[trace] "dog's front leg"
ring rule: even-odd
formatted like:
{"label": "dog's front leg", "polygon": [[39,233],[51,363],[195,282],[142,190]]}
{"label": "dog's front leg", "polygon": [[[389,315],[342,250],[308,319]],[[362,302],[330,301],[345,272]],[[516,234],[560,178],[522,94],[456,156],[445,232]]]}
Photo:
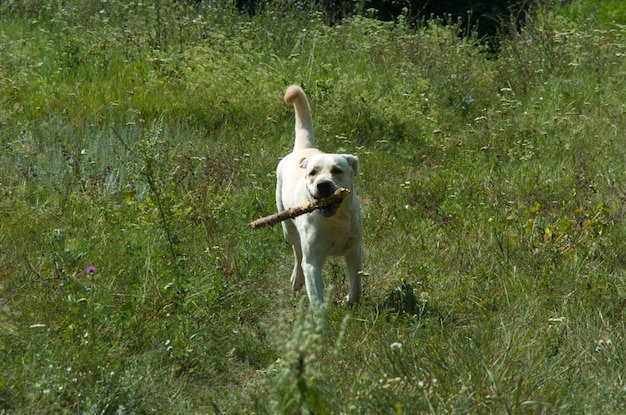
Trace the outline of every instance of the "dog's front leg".
{"label": "dog's front leg", "polygon": [[301,266],[304,274],[305,284],[307,292],[310,302],[313,306],[321,309],[324,304],[324,286],[322,276],[322,270],[325,260],[325,256],[317,254],[315,255],[308,255],[304,253]]}

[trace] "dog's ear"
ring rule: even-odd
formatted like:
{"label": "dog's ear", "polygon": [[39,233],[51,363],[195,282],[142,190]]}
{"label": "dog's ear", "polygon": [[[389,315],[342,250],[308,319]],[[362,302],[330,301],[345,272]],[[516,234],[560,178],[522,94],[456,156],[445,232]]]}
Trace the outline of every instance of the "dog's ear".
{"label": "dog's ear", "polygon": [[357,156],[351,155],[346,155],[344,156],[348,163],[351,167],[353,171],[355,176],[358,174],[359,161]]}
{"label": "dog's ear", "polygon": [[299,162],[299,164],[300,168],[304,169],[308,168],[307,167],[309,159],[306,157],[302,157]]}

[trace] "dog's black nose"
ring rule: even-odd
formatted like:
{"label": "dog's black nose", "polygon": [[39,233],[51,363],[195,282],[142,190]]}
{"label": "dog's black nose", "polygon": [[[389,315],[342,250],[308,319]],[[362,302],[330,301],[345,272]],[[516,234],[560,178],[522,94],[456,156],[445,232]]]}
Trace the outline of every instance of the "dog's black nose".
{"label": "dog's black nose", "polygon": [[324,181],[319,181],[316,185],[318,193],[321,197],[327,197],[331,195],[334,191],[335,187],[332,181],[326,180],[322,180]]}

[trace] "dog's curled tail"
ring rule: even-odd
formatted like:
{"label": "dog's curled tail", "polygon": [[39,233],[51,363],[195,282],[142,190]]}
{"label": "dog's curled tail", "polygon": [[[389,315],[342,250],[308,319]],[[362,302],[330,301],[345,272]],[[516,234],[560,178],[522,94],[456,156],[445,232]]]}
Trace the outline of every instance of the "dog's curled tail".
{"label": "dog's curled tail", "polygon": [[295,139],[294,150],[306,148],[311,148],[315,146],[311,112],[307,98],[302,88],[296,85],[290,85],[285,92],[284,100],[286,104],[293,104],[295,109]]}

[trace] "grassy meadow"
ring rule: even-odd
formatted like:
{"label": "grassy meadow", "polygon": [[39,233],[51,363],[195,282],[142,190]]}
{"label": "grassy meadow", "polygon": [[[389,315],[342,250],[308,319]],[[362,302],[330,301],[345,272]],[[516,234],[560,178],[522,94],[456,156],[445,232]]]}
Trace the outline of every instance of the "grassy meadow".
{"label": "grassy meadow", "polygon": [[[584,19],[565,9],[541,7],[529,14],[525,28],[504,30],[496,54],[455,16],[434,16],[410,29],[401,15],[397,22],[377,22],[371,10],[328,27],[322,14],[301,3],[279,2],[253,17],[240,16],[229,2],[27,0],[0,4],[0,413],[176,414],[626,414],[626,27]],[[311,318],[305,293],[290,291],[292,253],[279,228],[249,230],[246,223],[274,212],[275,166],[293,145],[293,108],[282,103],[283,91],[291,83],[303,85],[312,106],[318,146],[325,151],[355,153],[362,163],[356,185],[364,216],[364,299],[351,308],[340,303],[348,288],[342,259],[330,259],[324,270],[329,302],[330,337]]]}

